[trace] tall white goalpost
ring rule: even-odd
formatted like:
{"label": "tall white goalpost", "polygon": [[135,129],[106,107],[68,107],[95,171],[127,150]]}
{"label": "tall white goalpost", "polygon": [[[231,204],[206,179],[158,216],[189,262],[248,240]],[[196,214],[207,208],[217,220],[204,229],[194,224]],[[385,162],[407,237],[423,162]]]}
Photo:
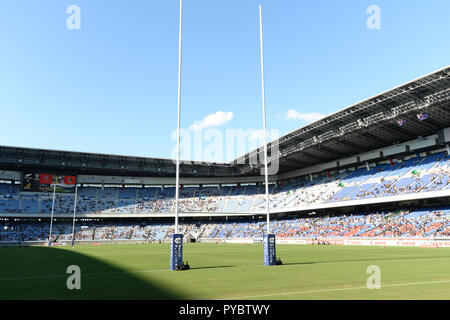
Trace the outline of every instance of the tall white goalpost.
{"label": "tall white goalpost", "polygon": [[183,234],[179,233],[178,219],[179,207],[179,192],[180,160],[180,135],[181,113],[181,73],[182,51],[182,0],[180,0],[179,25],[179,44],[178,67],[178,89],[177,134],[177,143],[176,170],[175,203],[175,229],[173,234],[171,234],[170,265],[170,270],[178,270],[184,267],[183,258]]}
{"label": "tall white goalpost", "polygon": [[49,236],[48,239],[47,246],[51,246],[52,242],[52,230],[53,224],[54,208],[55,204],[56,188],[57,184],[54,184],[53,192],[52,205],[51,213],[50,224]]}
{"label": "tall white goalpost", "polygon": [[[52,245],[52,234],[54,215],[55,202],[56,194],[56,187],[62,185],[55,183],[53,186],[52,206],[51,210],[49,237],[48,235],[47,247]],[[78,189],[77,182],[75,184],[74,205],[73,217],[72,226],[72,238],[71,245],[74,246],[75,242],[75,223],[77,204],[77,193]]]}
{"label": "tall white goalpost", "polygon": [[76,215],[77,203],[78,185],[78,181],[76,181],[75,187],[74,204],[73,216],[72,233],[72,240],[71,244],[73,248],[75,244],[75,223]]}
{"label": "tall white goalpost", "polygon": [[263,44],[262,12],[262,7],[260,3],[259,7],[260,35],[260,46],[261,68],[262,102],[263,123],[264,139],[264,165],[265,187],[266,217],[267,215],[267,231],[265,235],[263,240],[264,244],[264,265],[268,266],[276,264],[276,249],[275,244],[276,240],[275,235],[276,234],[270,233],[270,212],[268,176],[268,163],[267,140],[266,119],[265,96],[264,69]]}
{"label": "tall white goalpost", "polygon": [[[175,196],[175,229],[173,234],[171,234],[170,265],[170,270],[179,270],[184,267],[183,258],[183,234],[179,233],[178,219],[179,209],[179,205],[180,151],[181,96],[181,76],[182,54],[182,0],[180,0],[179,27],[178,84],[178,100],[177,133],[176,177]],[[270,216],[269,197],[268,174],[267,134],[266,125],[265,95],[264,82],[264,69],[263,46],[262,17],[262,6],[259,4],[260,30],[261,67],[262,89],[263,128],[264,132],[264,164],[266,205],[267,223],[267,232],[264,236],[264,265],[276,265],[275,234],[270,234]]]}

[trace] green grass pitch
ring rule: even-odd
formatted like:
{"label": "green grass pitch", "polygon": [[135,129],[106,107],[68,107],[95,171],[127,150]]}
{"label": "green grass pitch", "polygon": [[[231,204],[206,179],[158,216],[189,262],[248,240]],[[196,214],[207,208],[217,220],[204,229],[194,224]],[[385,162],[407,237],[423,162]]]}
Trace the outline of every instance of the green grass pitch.
{"label": "green grass pitch", "polygon": [[[263,244],[184,244],[184,259],[190,263],[191,271],[169,271],[169,245],[161,244],[143,245],[81,245],[74,247],[19,247],[0,248],[0,299],[294,299],[450,299],[450,248],[426,248],[282,245],[277,245],[277,255],[285,265],[267,267],[263,265]],[[68,276],[66,272],[68,265],[78,265],[81,270],[81,290],[68,290],[66,284]],[[369,276],[366,272],[370,265],[379,265],[381,272],[381,289],[368,289],[365,284]]]}

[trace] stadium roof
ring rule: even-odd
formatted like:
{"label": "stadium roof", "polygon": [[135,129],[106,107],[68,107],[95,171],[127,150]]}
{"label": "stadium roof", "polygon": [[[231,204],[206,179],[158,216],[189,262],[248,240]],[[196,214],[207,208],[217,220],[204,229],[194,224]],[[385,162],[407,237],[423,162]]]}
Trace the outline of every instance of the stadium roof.
{"label": "stadium roof", "polygon": [[[450,124],[450,66],[445,68],[348,107],[285,135],[278,139],[269,143],[268,148],[270,152],[269,161],[279,161],[279,174],[354,155],[436,133]],[[169,159],[151,158],[88,153],[0,146],[0,169],[17,170],[31,169],[64,171],[80,174],[94,174],[136,176],[175,176],[175,161]],[[263,157],[254,157],[263,151],[262,147],[228,163],[219,163],[183,161],[180,166],[182,177],[226,177],[259,175]],[[428,118],[421,122],[416,115],[420,113],[428,113]],[[403,125],[399,125],[398,120],[406,121]]]}
{"label": "stadium roof", "polygon": [[[0,169],[13,170],[47,170],[50,172],[63,172],[77,174],[113,175],[126,176],[151,177],[160,177],[175,176],[175,161],[170,159],[152,158],[91,153],[16,147],[0,146]],[[214,163],[191,161],[181,161],[180,168],[182,176],[188,177],[203,176],[201,177],[217,176],[230,177],[239,175],[238,167],[223,163]]]}
{"label": "stadium roof", "polygon": [[[432,134],[450,125],[450,66],[442,69],[358,103],[341,110],[283,136],[276,141],[272,141],[269,145],[269,151],[273,145],[274,152],[269,159],[279,161],[279,173],[286,172],[380,148]],[[263,151],[261,147],[233,161],[234,164],[250,162],[247,160],[254,158],[256,153]],[[257,172],[262,165],[258,163],[257,165],[248,165],[241,169],[243,173],[251,174]],[[420,113],[427,113],[429,117],[424,121],[420,121],[416,115]],[[400,126],[397,120],[406,120],[404,124]]]}

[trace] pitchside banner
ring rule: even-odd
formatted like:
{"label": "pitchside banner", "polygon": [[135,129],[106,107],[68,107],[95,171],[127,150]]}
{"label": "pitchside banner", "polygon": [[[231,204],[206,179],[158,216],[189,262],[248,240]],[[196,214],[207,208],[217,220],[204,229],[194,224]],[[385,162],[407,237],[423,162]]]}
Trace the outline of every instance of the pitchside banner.
{"label": "pitchside banner", "polygon": [[171,240],[170,261],[170,269],[175,271],[177,266],[182,266],[183,264],[183,234],[171,234]]}
{"label": "pitchside banner", "polygon": [[276,251],[275,234],[265,234],[264,237],[263,241],[264,245],[264,265],[268,266],[271,265],[276,265]]}

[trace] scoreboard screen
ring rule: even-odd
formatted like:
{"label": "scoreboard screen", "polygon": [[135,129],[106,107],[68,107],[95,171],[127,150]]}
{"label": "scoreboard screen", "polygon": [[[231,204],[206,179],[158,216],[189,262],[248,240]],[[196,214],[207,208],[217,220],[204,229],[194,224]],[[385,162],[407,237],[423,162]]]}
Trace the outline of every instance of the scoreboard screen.
{"label": "scoreboard screen", "polygon": [[46,173],[34,173],[26,172],[23,177],[22,186],[22,191],[37,192],[53,192],[55,186],[56,184],[56,192],[63,193],[71,193],[75,191],[76,180],[76,176],[70,175],[66,175]]}

